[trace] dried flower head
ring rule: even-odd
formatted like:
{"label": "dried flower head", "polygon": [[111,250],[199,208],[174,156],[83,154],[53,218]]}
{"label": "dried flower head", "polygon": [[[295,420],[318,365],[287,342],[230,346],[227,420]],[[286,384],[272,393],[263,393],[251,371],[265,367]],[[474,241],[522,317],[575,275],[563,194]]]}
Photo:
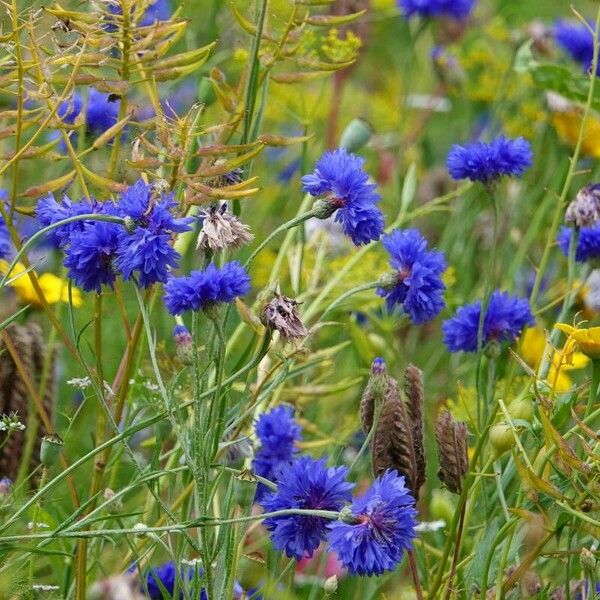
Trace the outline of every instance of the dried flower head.
{"label": "dried flower head", "polygon": [[467,431],[465,423],[455,421],[449,411],[445,410],[440,413],[436,424],[435,432],[438,448],[440,467],[437,475],[452,493],[460,494],[462,487],[462,483],[468,469],[467,436]]}
{"label": "dried flower head", "polygon": [[600,220],[600,184],[593,184],[586,186],[579,191],[574,199],[568,206],[565,216],[565,223],[579,227],[591,227],[597,224]]}
{"label": "dried flower head", "polygon": [[404,391],[400,390],[396,381],[392,377],[387,378],[387,383],[380,415],[376,427],[372,444],[372,461],[374,474],[380,476],[387,470],[396,470],[405,477],[407,486],[417,500],[420,489],[425,480],[425,458],[423,446],[423,391],[420,371],[410,365],[405,374]]}
{"label": "dried flower head", "polygon": [[250,242],[254,237],[248,226],[240,221],[237,217],[227,210],[226,203],[220,207],[212,206],[201,214],[203,220],[202,224],[202,228],[198,237],[197,245],[197,249],[205,252],[217,252],[228,249],[236,250]]}
{"label": "dried flower head", "polygon": [[299,315],[297,310],[298,302],[288,297],[277,294],[263,307],[261,318],[263,322],[269,329],[276,330],[287,340],[306,337],[308,332]]}

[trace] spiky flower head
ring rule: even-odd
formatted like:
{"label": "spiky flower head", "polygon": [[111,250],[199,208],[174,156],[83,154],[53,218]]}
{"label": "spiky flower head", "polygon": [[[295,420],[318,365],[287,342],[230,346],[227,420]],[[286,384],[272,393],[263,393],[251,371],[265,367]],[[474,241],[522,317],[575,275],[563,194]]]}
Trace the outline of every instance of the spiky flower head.
{"label": "spiky flower head", "polygon": [[[168,593],[169,597],[173,597],[176,581],[179,577],[179,598],[189,597],[189,595],[185,595],[181,588],[184,584],[188,590],[190,590],[196,569],[190,565],[182,566],[178,569],[174,562],[170,561],[157,567],[151,568],[147,573],[145,582],[150,600],[161,600],[165,597],[164,592]],[[207,600],[208,598],[204,589],[200,589],[198,597],[199,600]],[[200,578],[202,574],[201,568],[196,576]]]}
{"label": "spiky flower head", "polygon": [[581,228],[584,227],[592,227],[600,221],[600,184],[592,184],[584,187],[578,192],[574,200],[570,202],[565,214],[565,223]]}
{"label": "spiky flower head", "polygon": [[297,339],[302,339],[308,335],[308,331],[303,323],[297,310],[298,302],[288,297],[275,294],[273,298],[264,306],[261,315],[263,323],[270,329],[278,331],[286,340]]}
{"label": "spiky flower head", "polygon": [[[297,452],[296,442],[301,439],[301,428],[295,419],[293,410],[290,406],[280,405],[259,416],[255,424],[255,432],[261,447],[256,451],[252,465],[253,471],[258,475],[276,484],[281,470],[290,466]],[[269,490],[266,486],[258,484],[255,500],[260,501]]]}
{"label": "spiky flower head", "polygon": [[238,261],[232,261],[219,268],[211,263],[204,271],[192,271],[189,276],[179,277],[171,277],[165,285],[164,302],[169,312],[174,315],[178,315],[189,310],[196,311],[209,309],[217,304],[233,302],[237,297],[247,294],[250,290],[250,278],[245,268]]}
{"label": "spiky flower head", "polygon": [[443,254],[435,250],[427,250],[428,242],[417,229],[397,230],[383,237],[383,244],[390,255],[390,264],[396,271],[382,278],[383,285],[377,289],[378,295],[385,297],[388,309],[392,310],[396,304],[402,307],[413,323],[418,324],[431,320],[442,310],[445,305],[443,297],[444,285],[441,278],[446,266]]}
{"label": "spiky flower head", "polygon": [[475,4],[475,0],[398,0],[399,7],[407,19],[416,16],[424,18],[449,17],[455,20],[464,20],[469,16]]}
{"label": "spiky flower head", "polygon": [[316,206],[320,210],[318,218],[327,218],[335,213],[335,220],[341,223],[344,233],[351,238],[355,245],[366,244],[373,240],[378,240],[383,232],[384,219],[382,214],[376,205],[380,198],[376,190],[376,185],[369,182],[369,178],[364,168],[364,159],[348,152],[344,147],[330,152],[326,152],[317,163],[313,173],[302,177],[304,191],[316,197],[324,197]]}
{"label": "spiky flower head", "polygon": [[[524,327],[533,325],[535,321],[528,300],[512,296],[507,293],[496,290],[491,295],[484,319],[482,343],[484,347],[490,342],[505,343],[512,343],[520,334]],[[445,321],[442,326],[444,337],[444,342],[451,352],[477,352],[479,321],[483,303],[480,301],[460,307],[455,316]]]}
{"label": "spiky flower head", "polygon": [[350,508],[350,516],[344,520],[352,522],[333,522],[328,525],[330,549],[336,552],[339,558],[352,575],[380,575],[387,571],[393,571],[401,561],[405,550],[412,549],[412,541],[416,536],[416,518],[415,501],[404,484],[404,477],[399,476],[396,471],[388,471],[376,479],[364,495],[354,500]]}
{"label": "spiky flower head", "polygon": [[521,137],[514,139],[499,136],[488,143],[479,141],[463,145],[454,144],[447,157],[447,169],[454,180],[468,179],[490,185],[504,176],[520,176],[531,166],[533,157],[531,147],[528,141]]}
{"label": "spiky flower head", "polygon": [[241,222],[239,218],[227,210],[227,205],[223,203],[221,207],[212,206],[200,214],[202,221],[202,228],[199,234],[196,247],[205,253],[210,252],[216,253],[225,250],[236,250],[252,241],[253,235],[250,230],[249,226]]}
{"label": "spiky flower head", "polygon": [[[350,498],[353,484],[346,481],[347,467],[327,467],[325,459],[319,460],[304,456],[294,461],[288,468],[281,471],[279,479],[277,492],[264,497],[261,503],[266,512],[273,512],[288,509],[304,509],[334,511],[339,511]],[[327,519],[318,516],[306,515],[290,515],[266,518],[264,524],[270,532],[274,547],[278,550],[284,551],[289,558],[293,557],[299,560],[306,555],[311,556],[325,538],[327,530]]]}

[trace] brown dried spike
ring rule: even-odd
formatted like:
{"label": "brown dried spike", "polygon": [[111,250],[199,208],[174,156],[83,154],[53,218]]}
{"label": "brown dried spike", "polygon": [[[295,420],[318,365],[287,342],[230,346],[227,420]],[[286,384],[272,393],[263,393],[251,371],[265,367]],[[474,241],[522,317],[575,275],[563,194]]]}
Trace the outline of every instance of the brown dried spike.
{"label": "brown dried spike", "polygon": [[455,421],[449,411],[445,410],[440,413],[436,424],[435,433],[438,448],[440,467],[438,476],[451,492],[460,494],[462,489],[462,482],[468,470],[467,435],[466,423]]}
{"label": "brown dried spike", "polygon": [[425,482],[426,476],[426,463],[423,440],[423,434],[424,422],[423,418],[424,396],[424,389],[422,371],[410,363],[405,370],[404,377],[404,388],[406,399],[408,403],[409,424],[412,429],[412,435],[416,461],[416,479],[415,486],[418,491]]}
{"label": "brown dried spike", "polygon": [[417,486],[419,479],[416,468],[417,462],[412,436],[407,407],[400,395],[396,381],[389,378],[381,412],[373,440],[372,455],[373,470],[377,477],[388,469],[396,470],[405,477],[407,486],[417,500],[419,490]]}
{"label": "brown dried spike", "polygon": [[[0,404],[3,408],[3,413],[8,414],[14,412],[18,413],[21,422],[26,422],[28,415],[28,393],[24,382],[18,373],[14,362],[6,346],[3,343],[0,347],[2,354],[2,361],[12,364],[13,369],[11,373],[7,364],[2,368],[3,375],[10,373],[9,379],[3,379],[0,383],[2,397]],[[10,435],[0,454],[0,472],[4,476],[14,479],[18,471],[25,438],[25,431],[14,431]],[[26,327],[11,323],[6,329],[7,334],[10,338],[24,366],[29,373],[34,373],[34,368],[29,333]]]}
{"label": "brown dried spike", "polygon": [[360,407],[360,416],[363,432],[368,435],[373,425],[375,405],[375,396],[373,388],[373,383],[370,379],[362,395]]}

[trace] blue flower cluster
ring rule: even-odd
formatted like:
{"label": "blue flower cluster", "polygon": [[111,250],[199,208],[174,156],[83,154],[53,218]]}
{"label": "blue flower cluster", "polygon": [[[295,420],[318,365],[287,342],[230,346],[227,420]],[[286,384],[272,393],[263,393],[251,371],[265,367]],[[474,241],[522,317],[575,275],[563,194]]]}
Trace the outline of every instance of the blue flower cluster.
{"label": "blue flower cluster", "polygon": [[447,158],[447,167],[450,174],[455,180],[468,179],[489,184],[499,179],[503,176],[520,176],[531,166],[533,157],[531,147],[528,141],[521,137],[514,139],[499,136],[488,143],[477,141],[464,146],[455,144],[451,149]]}
{"label": "blue flower cluster", "polygon": [[594,43],[593,35],[588,27],[582,23],[565,20],[560,20],[555,23],[552,32],[555,40],[558,46],[562,48],[575,62],[579,63],[584,71],[589,71],[593,63]]}
{"label": "blue flower cluster", "polygon": [[390,265],[395,269],[394,280],[384,287],[380,287],[377,292],[381,296],[386,297],[388,309],[392,310],[395,305],[401,305],[414,324],[420,324],[432,319],[442,310],[445,305],[443,297],[445,286],[440,278],[446,267],[445,259],[441,252],[427,249],[427,241],[416,228],[406,230],[395,230],[391,234],[384,236],[382,243],[390,255]]}
{"label": "blue flower cluster", "polygon": [[12,246],[11,241],[10,234],[6,223],[0,214],[0,259],[5,258],[10,254]]}
{"label": "blue flower cluster", "polygon": [[[255,424],[255,431],[260,443],[260,448],[255,454],[252,467],[256,474],[277,484],[280,471],[291,464],[297,451],[294,443],[301,439],[301,428],[295,420],[292,407],[281,405],[259,416]],[[260,501],[269,490],[266,486],[259,484],[257,488],[255,500]]]}
{"label": "blue flower cluster", "polygon": [[[575,257],[576,261],[581,262],[600,259],[600,224],[588,227],[581,227],[578,232],[577,245]],[[568,227],[562,227],[558,235],[557,240],[559,246],[564,255],[568,256],[569,247],[573,233],[573,229]]]}
{"label": "blue flower cluster", "polygon": [[[175,563],[170,561],[157,567],[151,568],[146,575],[145,579],[145,583],[150,600],[163,600],[164,596],[163,588],[170,598],[174,598],[175,588],[175,583],[177,579],[177,569]],[[191,565],[179,568],[179,590],[176,598],[180,599],[192,597],[188,594],[184,593],[190,588],[195,575],[195,569]],[[256,600],[261,600],[263,597],[254,590],[249,590],[245,591],[237,581],[234,582],[233,599],[238,600],[251,597]],[[205,589],[200,589],[197,596],[198,600],[209,600]],[[202,577],[202,569],[200,569],[197,576]],[[144,586],[141,586],[141,591],[145,592]],[[186,590],[180,589],[186,585]]]}
{"label": "blue flower cluster", "polygon": [[388,570],[394,570],[401,560],[404,550],[412,549],[412,541],[415,537],[416,517],[415,501],[405,486],[404,477],[399,476],[396,471],[386,471],[383,475],[376,479],[370,489],[363,495],[352,502],[350,509],[355,521],[350,523],[337,521],[329,524],[330,533],[329,538],[331,549],[337,552],[339,558],[352,575],[379,575]]}
{"label": "blue flower cluster", "polygon": [[439,17],[449,17],[458,20],[463,20],[469,16],[475,4],[475,0],[399,0],[398,4],[405,17],[419,16],[424,18]]}
{"label": "blue flower cluster", "polygon": [[179,255],[172,247],[171,242],[173,234],[189,230],[190,219],[176,218],[173,214],[176,204],[171,195],[161,195],[157,197],[152,187],[140,180],[122,194],[116,203],[84,199],[76,203],[65,197],[59,203],[52,194],[38,201],[36,213],[41,225],[45,227],[76,215],[95,214],[118,217],[131,221],[131,227],[125,228],[121,223],[85,220],[76,221],[56,227],[51,234],[53,241],[65,251],[65,263],[70,278],[86,291],[96,290],[99,294],[104,284],[112,287],[118,274],[125,279],[136,277],[140,286],[147,287],[158,282],[166,282],[169,275],[169,270],[177,267]]}
{"label": "blue flower cluster", "polygon": [[[347,467],[327,467],[325,459],[317,460],[307,456],[302,456],[292,463],[281,475],[279,479],[277,492],[264,496],[260,503],[267,513],[289,509],[305,509],[331,511],[339,511],[351,498],[352,483],[346,481]],[[283,516],[271,517],[264,520],[264,524],[272,534],[272,540],[275,548],[284,551],[288,557],[293,557],[299,560],[306,555],[311,556],[326,537],[328,519],[318,516],[294,514]]]}
{"label": "blue flower cluster", "polygon": [[[511,343],[519,336],[524,327],[533,325],[535,321],[528,300],[512,296],[507,293],[496,290],[491,294],[484,320],[482,341],[484,346],[492,341],[501,343],[506,342]],[[455,316],[445,321],[442,326],[445,344],[451,352],[477,352],[479,323],[483,303],[480,301],[460,307]]]}
{"label": "blue flower cluster", "polygon": [[[355,500],[350,507],[350,516],[342,522],[334,521],[318,514],[292,514],[267,517],[263,523],[271,533],[274,547],[299,560],[306,556],[311,556],[323,541],[328,538],[331,550],[336,551],[343,564],[352,573],[363,575],[378,575],[387,570],[393,570],[401,561],[404,550],[409,548],[415,535],[416,519],[415,502],[404,484],[404,479],[395,472],[385,472],[362,497]],[[350,502],[353,485],[346,480],[348,472],[347,467],[328,467],[325,459],[318,460],[307,456],[296,457],[295,443],[300,437],[300,428],[294,420],[292,410],[281,405],[262,415],[255,423],[255,431],[262,445],[253,462],[255,472],[277,483],[277,492],[269,492],[265,487],[257,499],[267,512],[272,512],[296,509],[339,512]]]}
{"label": "blue flower cluster", "polygon": [[232,261],[219,268],[212,263],[202,271],[192,271],[188,276],[176,277],[171,277],[165,286],[164,302],[169,312],[173,315],[178,315],[188,311],[198,311],[222,303],[230,303],[240,296],[247,294],[250,290],[250,278],[245,268],[238,261]]}
{"label": "blue flower cluster", "polygon": [[304,191],[316,197],[325,196],[329,212],[326,212],[325,217],[335,213],[335,220],[341,224],[344,233],[350,237],[356,246],[366,244],[373,240],[378,240],[383,232],[384,222],[383,215],[377,206],[380,197],[376,191],[376,185],[369,182],[369,178],[364,168],[364,159],[348,152],[343,147],[331,152],[326,152],[317,163],[314,172],[302,177]]}

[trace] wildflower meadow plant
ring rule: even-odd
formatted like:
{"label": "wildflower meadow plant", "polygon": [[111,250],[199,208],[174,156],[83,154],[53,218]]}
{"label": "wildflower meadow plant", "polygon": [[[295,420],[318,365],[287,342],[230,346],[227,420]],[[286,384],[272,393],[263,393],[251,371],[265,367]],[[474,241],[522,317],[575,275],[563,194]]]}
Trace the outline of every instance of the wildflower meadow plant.
{"label": "wildflower meadow plant", "polygon": [[453,600],[460,598],[592,598],[598,587],[600,372],[600,190],[598,99],[600,4],[474,0],[202,0],[13,1],[3,4],[0,155],[0,597],[86,600],[315,598]]}

